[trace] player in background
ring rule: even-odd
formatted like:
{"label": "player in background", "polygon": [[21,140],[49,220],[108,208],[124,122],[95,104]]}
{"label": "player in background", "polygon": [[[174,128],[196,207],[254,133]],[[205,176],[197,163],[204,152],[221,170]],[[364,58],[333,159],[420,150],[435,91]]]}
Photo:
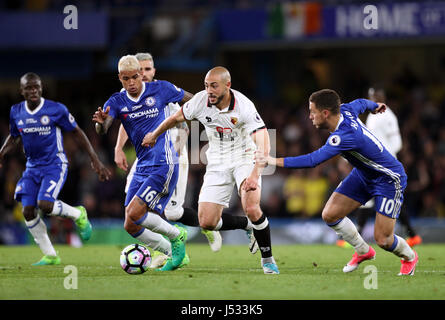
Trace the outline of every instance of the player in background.
{"label": "player in background", "polygon": [[[175,189],[178,177],[178,163],[177,154],[173,148],[169,132],[160,137],[161,142],[153,148],[146,148],[141,145],[145,133],[160,124],[168,115],[167,104],[179,102],[184,103],[190,99],[192,95],[166,81],[142,82],[142,72],[139,62],[135,56],[128,55],[121,58],[118,64],[119,80],[125,90],[114,94],[105,102],[103,110],[100,106],[93,116],[98,134],[106,134],[114,119],[120,119],[130,140],[135,147],[138,160],[137,166],[129,187],[125,202],[125,230],[135,238],[144,243],[159,251],[171,256],[160,270],[167,271],[178,269],[185,257],[185,243],[187,234],[186,229],[171,225],[160,216],[164,211],[172,194]],[[169,243],[163,236],[169,239]]]}
{"label": "player in background", "polygon": [[[178,182],[175,190],[164,212],[166,218],[170,221],[180,222],[185,225],[199,227],[198,213],[192,209],[183,207],[186,191],[189,167],[187,149],[187,139],[189,131],[186,121],[169,130],[175,151],[179,154],[179,169]],[[128,163],[123,148],[128,139],[128,136],[122,124],[119,126],[119,131],[114,151],[114,160],[117,166],[126,172],[128,169]],[[154,78],[156,70],[154,66],[154,62],[151,54],[147,53],[138,53],[134,56],[137,58],[142,69],[142,81],[147,82],[156,81]],[[207,238],[211,248],[215,252],[221,250],[222,238],[219,232],[202,229],[200,230]],[[158,268],[164,264],[168,256],[156,250],[150,268]],[[130,185],[137,163],[137,158],[133,164],[128,174],[125,192],[126,194]],[[167,105],[170,109],[170,115],[181,109],[178,103],[171,103]]]}
{"label": "player in background", "polygon": [[[186,120],[198,119],[204,126],[209,140],[209,147],[206,153],[208,161],[206,172],[200,194],[198,211],[200,227],[211,230],[230,230],[237,229],[252,230],[261,252],[261,264],[265,274],[278,274],[279,270],[272,254],[269,221],[260,208],[262,165],[254,164],[254,150],[258,148],[267,155],[270,149],[268,132],[254,105],[248,98],[238,91],[231,89],[231,79],[229,71],[223,67],[215,67],[208,72],[204,80],[205,90],[198,93],[177,112],[168,118],[154,130],[148,131],[142,143],[143,146],[156,146],[163,141],[158,139],[169,129]],[[228,206],[235,183],[240,194],[243,210],[247,216],[235,216],[221,213]]]}
{"label": "player in background", "polygon": [[339,154],[349,161],[354,168],[351,172],[339,185],[330,197],[323,210],[322,217],[324,221],[355,249],[353,257],[343,269],[343,272],[355,271],[361,262],[375,258],[375,250],[365,242],[352,222],[347,215],[374,197],[376,210],[374,234],[377,245],[401,258],[401,267],[399,275],[413,275],[418,261],[418,255],[407,243],[404,239],[394,234],[394,227],[403,202],[403,192],[406,186],[407,178],[403,166],[359,120],[358,115],[367,111],[374,113],[380,113],[385,111],[387,105],[364,99],[358,99],[349,103],[341,104],[339,95],[333,90],[325,89],[313,93],[309,99],[309,117],[316,129],[328,129],[331,133],[325,145],[313,152],[302,156],[281,158],[276,159],[257,152],[256,157],[257,162],[289,168],[312,168],[329,159]]}
{"label": "player in background", "polygon": [[72,132],[80,145],[90,156],[92,166],[101,181],[109,179],[110,173],[99,159],[82,129],[79,128],[74,118],[69,112],[66,106],[60,103],[42,98],[42,83],[40,77],[34,73],[27,73],[20,78],[21,93],[25,100],[11,107],[10,116],[10,133],[0,150],[0,167],[5,155],[12,151],[22,142],[26,158],[26,169],[17,184],[14,198],[22,204],[25,223],[44,255],[34,266],[60,264],[61,260],[54,248],[48,236],[46,226],[36,209],[40,209],[45,215],[65,217],[73,219],[78,228],[81,239],[85,241],[90,238],[92,230],[85,208],[81,206],[73,207],[57,199],[60,192],[66,180],[68,163],[64,150],[62,132]]}

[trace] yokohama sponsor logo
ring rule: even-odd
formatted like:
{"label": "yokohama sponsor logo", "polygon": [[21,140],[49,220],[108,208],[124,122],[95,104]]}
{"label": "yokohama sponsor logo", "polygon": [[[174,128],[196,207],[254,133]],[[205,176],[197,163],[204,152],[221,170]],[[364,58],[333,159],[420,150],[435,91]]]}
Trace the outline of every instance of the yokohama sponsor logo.
{"label": "yokohama sponsor logo", "polygon": [[47,132],[51,131],[51,127],[49,126],[42,126],[44,127],[39,127],[23,128],[23,132],[26,133],[36,133]]}
{"label": "yokohama sponsor logo", "polygon": [[146,118],[158,116],[159,112],[158,108],[153,108],[151,109],[150,109],[134,113],[129,114],[129,117],[132,119],[137,118],[142,116],[146,116]]}

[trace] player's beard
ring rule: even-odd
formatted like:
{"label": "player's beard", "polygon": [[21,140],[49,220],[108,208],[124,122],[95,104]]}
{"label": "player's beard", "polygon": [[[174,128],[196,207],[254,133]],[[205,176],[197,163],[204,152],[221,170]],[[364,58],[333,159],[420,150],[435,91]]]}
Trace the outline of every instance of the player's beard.
{"label": "player's beard", "polygon": [[219,106],[220,102],[222,101],[225,96],[225,94],[223,94],[221,95],[217,97],[216,98],[216,102],[214,103],[210,103],[213,105]]}

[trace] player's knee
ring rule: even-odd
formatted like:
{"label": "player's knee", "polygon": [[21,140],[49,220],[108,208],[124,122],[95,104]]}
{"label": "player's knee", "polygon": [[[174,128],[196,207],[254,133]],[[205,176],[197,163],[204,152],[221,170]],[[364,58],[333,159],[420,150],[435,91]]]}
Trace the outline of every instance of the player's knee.
{"label": "player's knee", "polygon": [[335,216],[330,210],[324,209],[322,212],[322,218],[323,220],[326,224],[330,224],[338,220]]}
{"label": "player's knee", "polygon": [[37,212],[36,214],[35,207],[33,206],[25,206],[23,209],[23,215],[26,221],[29,221],[35,219],[37,216]]}
{"label": "player's knee", "polygon": [[386,249],[390,248],[394,239],[394,236],[392,235],[388,235],[379,233],[375,233],[374,237],[376,242],[378,246],[384,249]]}
{"label": "player's knee", "polygon": [[245,212],[248,218],[252,221],[256,221],[261,218],[262,214],[262,212],[260,206],[257,204],[253,204],[251,205],[247,205],[245,208]]}
{"label": "player's knee", "polygon": [[127,216],[124,222],[124,229],[131,235],[132,235],[138,232],[140,228],[141,227],[136,224],[135,224],[133,220]]}
{"label": "player's knee", "polygon": [[48,201],[44,201],[42,200],[43,201],[38,201],[38,208],[45,214],[49,214],[51,213],[53,209],[54,203]]}

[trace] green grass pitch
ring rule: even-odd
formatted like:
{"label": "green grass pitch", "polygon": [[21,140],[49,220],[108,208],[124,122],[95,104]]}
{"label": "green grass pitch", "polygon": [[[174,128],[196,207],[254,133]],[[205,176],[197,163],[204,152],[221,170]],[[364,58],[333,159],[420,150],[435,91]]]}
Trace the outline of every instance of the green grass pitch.
{"label": "green grass pitch", "polygon": [[[251,255],[246,245],[225,245],[220,252],[214,254],[206,244],[188,244],[186,248],[192,262],[186,267],[172,272],[157,272],[150,270],[141,275],[128,275],[119,266],[119,255],[123,246],[103,245],[87,245],[82,248],[74,248],[66,246],[56,246],[63,263],[58,266],[32,267],[31,263],[38,261],[42,256],[37,246],[0,246],[0,299],[62,299],[85,299],[106,300],[121,299],[168,300],[248,300],[353,299],[393,299],[445,299],[445,244],[427,244],[416,247],[420,259],[414,276],[399,277],[400,262],[398,258],[374,245],[377,253],[376,260],[364,262],[357,270],[349,274],[343,274],[342,268],[352,255],[352,249],[339,248],[333,245],[274,245],[273,252],[280,269],[281,275],[264,275],[260,266],[260,254]],[[65,267],[72,265],[77,269],[77,289],[66,289],[64,283],[74,285],[73,281],[66,278],[74,275],[70,269]],[[376,273],[363,273],[367,265],[375,266]],[[366,289],[365,283],[373,284],[376,289]],[[370,276],[376,276],[372,282]]]}

